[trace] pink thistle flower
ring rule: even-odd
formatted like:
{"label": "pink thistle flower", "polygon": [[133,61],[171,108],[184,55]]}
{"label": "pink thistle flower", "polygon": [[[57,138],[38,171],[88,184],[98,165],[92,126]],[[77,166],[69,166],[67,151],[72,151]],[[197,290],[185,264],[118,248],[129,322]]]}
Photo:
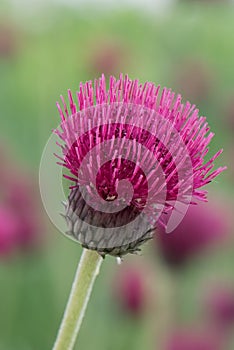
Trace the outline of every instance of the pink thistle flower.
{"label": "pink thistle flower", "polygon": [[159,246],[162,255],[169,264],[173,266],[179,266],[183,264],[193,256],[214,244],[223,240],[226,239],[229,233],[229,228],[230,218],[228,218],[228,211],[224,212],[223,208],[202,202],[200,205],[190,205],[190,206],[182,221],[171,234],[165,234],[165,229],[162,227],[158,227],[158,231],[155,236],[156,242]]}
{"label": "pink thistle flower", "polygon": [[208,152],[208,146],[213,136],[204,117],[199,117],[197,108],[188,102],[182,104],[180,96],[165,88],[160,92],[160,87],[148,82],[143,85],[137,80],[130,80],[128,76],[117,79],[111,76],[108,89],[104,75],[93,83],[90,81],[80,85],[76,103],[70,89],[68,92],[69,108],[61,95],[62,105],[57,104],[62,122],[60,127],[54,131],[62,141],[62,156],[56,156],[61,160],[59,164],[68,169],[70,175],[63,175],[74,182],[69,197],[65,215],[68,226],[67,234],[87,248],[96,250],[103,255],[108,254],[120,256],[129,252],[133,253],[137,251],[142,243],[152,238],[156,222],[165,220],[166,215],[160,214],[168,213],[165,225],[174,227],[176,221],[173,212],[178,216],[182,205],[189,205],[192,196],[202,201],[206,200],[206,191],[201,189],[225,169],[221,167],[212,171],[215,159],[221,154],[222,149],[205,162],[204,158]]}

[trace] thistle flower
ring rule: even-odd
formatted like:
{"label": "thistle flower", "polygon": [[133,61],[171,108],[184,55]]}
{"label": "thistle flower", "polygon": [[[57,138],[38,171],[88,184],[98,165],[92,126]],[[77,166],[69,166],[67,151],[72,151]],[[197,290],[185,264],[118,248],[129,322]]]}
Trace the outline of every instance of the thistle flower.
{"label": "thistle flower", "polygon": [[80,85],[76,103],[70,89],[68,92],[69,108],[61,95],[62,104],[57,104],[62,122],[55,132],[61,139],[62,156],[56,156],[62,161],[58,162],[70,172],[64,176],[75,183],[71,187],[68,200],[65,204],[65,215],[68,226],[67,235],[80,242],[83,247],[96,251],[102,255],[109,254],[117,256],[138,251],[141,244],[152,238],[157,221],[172,229],[182,218],[193,197],[202,201],[206,200],[206,191],[201,189],[225,169],[221,167],[213,171],[214,161],[221,153],[222,149],[205,162],[204,158],[208,152],[208,146],[214,134],[210,132],[205,118],[198,115],[198,110],[188,102],[182,104],[180,96],[165,88],[160,92],[160,87],[148,82],[142,85],[136,80],[130,80],[128,76],[117,79],[110,77],[109,89],[106,84],[104,75],[93,83],[90,81]]}
{"label": "thistle flower", "polygon": [[171,234],[165,234],[165,230],[162,226],[158,226],[158,230],[155,236],[156,244],[159,244],[160,251],[163,257],[170,266],[178,267],[184,264],[192,257],[218,242],[220,243],[222,240],[227,239],[229,228],[229,216],[228,211],[224,212],[222,207],[212,204],[202,203],[199,205],[190,205],[190,206],[182,221]]}
{"label": "thistle flower", "polygon": [[[82,321],[92,288],[104,256],[108,254],[119,257],[125,254],[138,252],[142,244],[153,237],[157,223],[164,226],[167,232],[171,232],[180,223],[193,198],[206,201],[206,191],[201,189],[225,169],[221,167],[213,171],[214,161],[221,153],[221,149],[207,161],[203,160],[209,151],[208,146],[214,134],[210,132],[205,118],[198,115],[198,110],[188,102],[182,104],[180,96],[165,88],[160,92],[160,87],[148,82],[142,85],[136,80],[132,81],[127,76],[116,79],[111,75],[108,88],[103,74],[94,84],[90,81],[80,85],[76,102],[70,90],[68,92],[69,108],[61,95],[61,104],[57,103],[62,122],[54,132],[63,142],[57,143],[63,153],[57,156],[60,165],[66,170],[64,177],[73,182],[65,206],[65,218],[67,222],[67,236],[77,241],[85,248],[78,267],[69,299],[53,350],[58,350],[67,348],[72,349]],[[48,178],[47,160],[48,150],[52,148],[53,136],[48,142],[42,158],[40,177],[44,192]]]}

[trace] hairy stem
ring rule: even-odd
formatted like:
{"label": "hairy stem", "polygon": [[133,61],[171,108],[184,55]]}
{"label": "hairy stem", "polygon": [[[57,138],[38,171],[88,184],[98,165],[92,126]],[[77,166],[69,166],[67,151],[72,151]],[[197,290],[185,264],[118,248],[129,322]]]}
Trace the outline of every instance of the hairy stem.
{"label": "hairy stem", "polygon": [[59,330],[53,349],[54,350],[69,350],[73,349],[85,312],[91,293],[95,280],[99,272],[99,271],[103,258],[94,251],[84,249],[80,261],[78,265],[77,270],[72,287],[70,295]]}

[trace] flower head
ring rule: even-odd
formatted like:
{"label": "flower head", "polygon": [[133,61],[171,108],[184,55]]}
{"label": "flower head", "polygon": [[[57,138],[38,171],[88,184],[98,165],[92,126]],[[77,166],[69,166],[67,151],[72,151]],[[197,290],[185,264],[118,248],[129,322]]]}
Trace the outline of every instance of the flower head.
{"label": "flower head", "polygon": [[[197,108],[189,103],[182,104],[180,95],[176,96],[172,91],[165,88],[160,92],[160,87],[148,82],[142,85],[137,81],[121,75],[118,80],[111,76],[108,88],[103,74],[100,79],[80,85],[76,103],[70,90],[68,91],[69,109],[62,96],[62,104],[58,106],[62,122],[60,126],[55,132],[63,142],[61,146],[63,156],[58,156],[63,166],[70,172],[66,177],[74,182],[66,206],[66,218],[68,225],[68,234],[81,243],[84,247],[97,250],[101,254],[123,255],[128,252],[135,252],[143,242],[151,238],[157,221],[162,221],[171,230],[181,219],[182,207],[190,204],[192,196],[200,200],[206,200],[206,191],[199,189],[214,179],[224,168],[211,171],[214,166],[214,161],[222,151],[218,152],[205,163],[204,158],[208,152],[208,146],[213,136],[204,117],[199,117]],[[173,211],[178,216],[173,216]]]}

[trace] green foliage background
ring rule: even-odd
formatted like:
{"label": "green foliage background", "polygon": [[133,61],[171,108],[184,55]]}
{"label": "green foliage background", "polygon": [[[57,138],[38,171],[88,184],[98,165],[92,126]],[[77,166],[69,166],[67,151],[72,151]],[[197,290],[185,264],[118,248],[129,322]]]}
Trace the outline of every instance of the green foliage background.
{"label": "green foliage background", "polygon": [[[53,128],[57,126],[59,119],[55,104],[61,94],[66,94],[67,88],[78,89],[79,82],[96,78],[99,74],[90,71],[87,59],[92,52],[92,46],[104,37],[120,40],[129,52],[129,57],[121,70],[133,78],[138,78],[143,82],[147,80],[177,89],[175,78],[178,65],[186,58],[203,60],[213,73],[213,80],[210,95],[199,106],[202,114],[207,116],[210,124],[216,135],[211,147],[213,152],[223,147],[226,151],[216,165],[226,164],[233,170],[231,154],[233,132],[224,114],[225,104],[229,95],[234,96],[234,71],[233,67],[234,55],[234,16],[233,7],[227,5],[207,6],[184,3],[179,4],[166,14],[148,16],[129,9],[112,12],[97,12],[95,8],[73,10],[66,7],[48,6],[45,10],[31,16],[20,14],[16,16],[9,6],[2,7],[1,22],[12,23],[19,35],[19,47],[14,56],[7,59],[0,59],[0,137],[8,142],[14,155],[23,165],[32,169],[36,180],[42,150]],[[0,350],[42,350],[51,348],[65,305],[81,250],[75,243],[66,239],[48,223],[48,243],[43,250],[28,256],[17,256],[13,260],[0,262]],[[79,344],[75,348],[88,350],[95,349],[115,350],[135,349],[155,349],[152,322],[144,318],[135,320],[119,312],[112,298],[112,288],[113,274],[117,268],[112,258],[107,258],[96,284],[79,337]],[[228,246],[196,260],[184,268],[180,275],[176,276],[180,291],[175,302],[180,311],[178,322],[186,322],[199,319],[197,296],[201,285],[207,277],[222,278],[234,281],[233,273],[234,253],[233,243]],[[221,195],[226,205],[231,204],[233,195],[233,173],[228,171],[217,179],[209,188],[213,195]],[[143,259],[152,255],[152,249],[149,245],[144,251]],[[157,284],[157,273],[155,269],[155,279],[151,284]],[[155,313],[155,322],[159,316]],[[44,215],[42,207],[40,215]],[[154,257],[150,258],[154,265]]]}

